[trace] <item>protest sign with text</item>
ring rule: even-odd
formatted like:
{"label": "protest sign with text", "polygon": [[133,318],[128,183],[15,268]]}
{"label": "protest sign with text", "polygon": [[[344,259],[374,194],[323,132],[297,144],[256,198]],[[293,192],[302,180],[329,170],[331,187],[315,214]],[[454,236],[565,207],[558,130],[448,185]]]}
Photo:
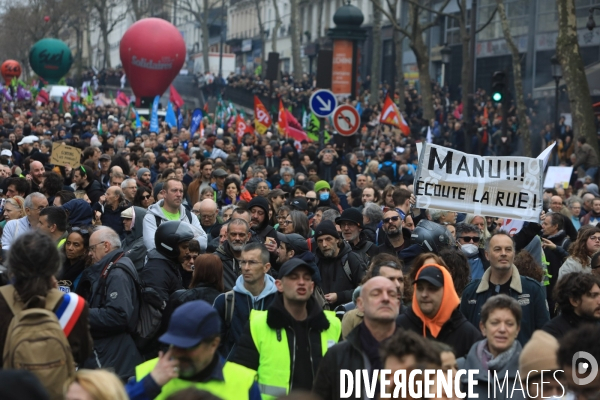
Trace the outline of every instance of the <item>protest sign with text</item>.
{"label": "protest sign with text", "polygon": [[523,157],[483,157],[464,153],[442,146],[425,143],[422,148],[419,159],[419,164],[414,183],[414,190],[417,200],[416,207],[428,209],[430,208],[498,217],[519,219],[527,221],[539,222],[539,216],[542,209],[542,176],[543,160]]}
{"label": "protest sign with text", "polygon": [[81,149],[71,146],[67,145],[62,142],[55,142],[52,146],[52,152],[51,156],[50,163],[55,165],[64,166],[68,164],[73,168],[79,167],[81,158]]}

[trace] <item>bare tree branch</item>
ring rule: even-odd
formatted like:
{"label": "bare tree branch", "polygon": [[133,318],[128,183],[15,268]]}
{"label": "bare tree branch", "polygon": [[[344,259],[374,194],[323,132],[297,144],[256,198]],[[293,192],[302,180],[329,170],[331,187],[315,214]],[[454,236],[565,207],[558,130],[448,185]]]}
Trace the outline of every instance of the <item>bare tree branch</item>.
{"label": "bare tree branch", "polygon": [[392,17],[389,12],[382,7],[376,2],[371,1],[371,3],[384,14],[392,24],[392,26],[403,34],[408,37],[412,36],[411,35],[406,29],[401,27],[396,20],[395,17]]}
{"label": "bare tree branch", "polygon": [[[412,0],[408,0],[408,3],[412,4],[419,8],[436,14],[439,16],[443,16],[458,20],[461,18],[457,16],[452,14],[445,13],[439,10],[436,10],[430,7],[425,6]],[[447,2],[441,9],[442,10],[447,6]]]}
{"label": "bare tree branch", "polygon": [[495,16],[498,9],[497,6],[493,11],[490,17],[486,22],[486,23],[476,30],[476,33],[480,33],[482,31],[491,23]]}

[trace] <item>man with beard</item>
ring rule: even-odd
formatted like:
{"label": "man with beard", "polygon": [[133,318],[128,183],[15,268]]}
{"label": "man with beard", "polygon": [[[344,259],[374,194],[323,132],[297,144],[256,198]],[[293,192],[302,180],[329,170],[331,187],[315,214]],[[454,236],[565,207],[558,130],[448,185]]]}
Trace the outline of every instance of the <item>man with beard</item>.
{"label": "man with beard", "polygon": [[251,227],[254,232],[253,239],[261,243],[263,243],[270,253],[272,264],[275,264],[277,256],[277,232],[273,227],[269,225],[269,207],[268,200],[263,197],[255,197],[248,203],[248,209],[251,214]]}
{"label": "man with beard", "polygon": [[547,275],[548,285],[546,289],[547,298],[551,317],[555,317],[555,303],[553,297],[554,289],[558,280],[559,275],[559,271],[565,260],[569,255],[568,251],[571,241],[563,228],[563,215],[555,213],[549,213],[542,222],[542,245],[545,258],[548,265],[548,271]]}
{"label": "man with beard", "polygon": [[82,165],[73,170],[72,180],[75,184],[77,190],[84,190],[86,193],[92,204],[97,203],[100,198],[104,193],[102,185],[91,176],[91,171],[88,172],[86,168]]}
{"label": "man with beard", "polygon": [[332,308],[351,301],[354,289],[360,284],[365,272],[366,266],[357,254],[353,253],[350,245],[341,239],[336,227],[332,221],[326,220],[320,223],[316,228],[314,237],[318,247],[316,251],[316,263],[319,269],[322,280],[322,286],[325,297]]}
{"label": "man with beard", "polygon": [[227,239],[217,250],[215,254],[220,258],[223,264],[223,282],[225,291],[229,291],[234,288],[237,278],[241,275],[240,262],[243,247],[248,241],[250,237],[250,228],[248,224],[245,220],[238,218],[230,220],[227,226]]}
{"label": "man with beard", "polygon": [[592,200],[592,207],[591,211],[581,218],[581,226],[588,225],[588,224],[593,225],[600,223],[600,197],[597,197]]}
{"label": "man with beard", "polygon": [[384,213],[383,220],[383,224],[382,228],[386,236],[383,244],[378,247],[380,253],[388,253],[396,256],[405,262],[405,268],[404,272],[407,273],[410,266],[410,261],[419,254],[421,253],[419,246],[411,246],[411,231],[403,227],[403,221],[401,216],[397,209],[391,209]]}
{"label": "man with beard", "polygon": [[28,175],[27,174],[27,179],[30,179],[32,190],[32,192],[41,192],[40,187],[45,179],[44,175],[45,171],[44,165],[39,161],[34,161],[30,163],[30,171]]}
{"label": "man with beard", "polygon": [[277,264],[281,266],[287,261],[293,258],[297,258],[308,264],[315,269],[315,273],[314,280],[316,285],[320,286],[321,282],[320,274],[315,262],[315,257],[313,253],[309,251],[307,239],[296,233],[288,234],[284,234],[279,232],[277,233],[279,241]]}
{"label": "man with beard", "polygon": [[137,172],[137,179],[136,181],[138,186],[142,187],[146,187],[152,189],[151,176],[151,171],[147,168],[140,168]]}
{"label": "man with beard", "polygon": [[307,201],[308,210],[309,214],[314,214],[316,211],[318,201],[317,197],[316,192],[311,190],[306,193],[305,197],[306,203]]}
{"label": "man with beard", "polygon": [[340,226],[343,237],[351,247],[353,252],[359,256],[365,265],[369,265],[371,258],[379,253],[379,251],[372,241],[369,241],[362,231],[363,223],[363,217],[360,211],[355,208],[348,208],[342,212],[340,217],[336,218],[335,223]]}
{"label": "man with beard", "polygon": [[595,274],[573,273],[569,273],[561,278],[554,289],[554,299],[560,311],[559,315],[555,317],[542,327],[542,329],[552,335],[559,341],[568,331],[576,329],[580,326],[587,323],[598,325],[600,321],[600,280]]}

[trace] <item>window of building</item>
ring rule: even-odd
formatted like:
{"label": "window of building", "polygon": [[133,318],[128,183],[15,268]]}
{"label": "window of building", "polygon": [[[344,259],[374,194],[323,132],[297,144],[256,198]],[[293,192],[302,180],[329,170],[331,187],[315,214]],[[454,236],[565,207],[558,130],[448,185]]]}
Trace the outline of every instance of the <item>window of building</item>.
{"label": "window of building", "polygon": [[[535,0],[504,0],[505,9],[510,26],[512,36],[515,37],[528,34],[528,19],[529,1],[537,1]],[[499,15],[497,13],[490,24],[482,31],[478,35],[478,41],[482,41],[499,39],[504,37]],[[479,10],[478,23],[481,26],[488,21],[490,17],[496,8],[496,0],[482,0]]]}

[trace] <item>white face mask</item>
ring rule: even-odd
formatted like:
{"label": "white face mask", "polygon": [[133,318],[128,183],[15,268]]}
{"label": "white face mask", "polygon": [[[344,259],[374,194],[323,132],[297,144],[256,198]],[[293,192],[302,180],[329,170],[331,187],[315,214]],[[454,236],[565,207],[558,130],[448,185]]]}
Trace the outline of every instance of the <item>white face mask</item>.
{"label": "white face mask", "polygon": [[473,244],[462,244],[461,247],[461,249],[466,256],[469,257],[470,257],[478,253],[478,249],[479,250],[477,246]]}

